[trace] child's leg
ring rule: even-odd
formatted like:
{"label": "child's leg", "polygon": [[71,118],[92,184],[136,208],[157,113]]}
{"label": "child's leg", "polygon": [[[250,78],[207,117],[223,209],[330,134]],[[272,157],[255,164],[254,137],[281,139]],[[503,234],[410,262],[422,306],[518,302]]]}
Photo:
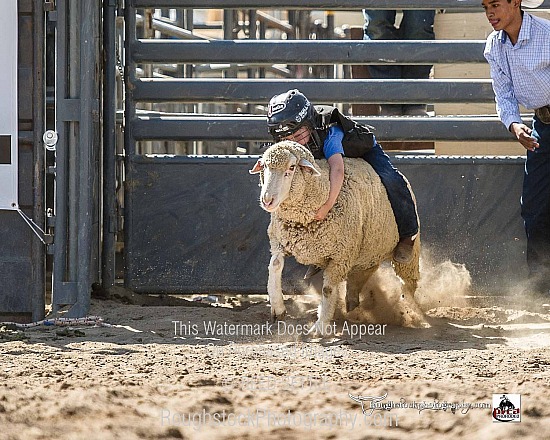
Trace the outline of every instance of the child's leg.
{"label": "child's leg", "polygon": [[411,239],[418,233],[418,219],[415,204],[404,177],[391,163],[389,156],[385,154],[379,143],[375,143],[374,147],[363,157],[373,168],[380,177],[382,182],[386,189],[390,203],[392,207],[398,228],[400,238],[400,242],[407,238],[412,249],[412,243]]}

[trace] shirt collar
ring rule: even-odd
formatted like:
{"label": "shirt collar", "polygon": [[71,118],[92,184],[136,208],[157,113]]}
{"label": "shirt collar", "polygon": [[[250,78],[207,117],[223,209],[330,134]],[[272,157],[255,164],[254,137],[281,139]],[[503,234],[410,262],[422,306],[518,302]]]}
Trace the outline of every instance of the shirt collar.
{"label": "shirt collar", "polygon": [[[523,13],[523,17],[519,35],[517,43],[529,40],[531,35],[532,16],[527,13]],[[504,45],[509,39],[507,34],[504,30],[500,30],[498,34],[498,40]]]}

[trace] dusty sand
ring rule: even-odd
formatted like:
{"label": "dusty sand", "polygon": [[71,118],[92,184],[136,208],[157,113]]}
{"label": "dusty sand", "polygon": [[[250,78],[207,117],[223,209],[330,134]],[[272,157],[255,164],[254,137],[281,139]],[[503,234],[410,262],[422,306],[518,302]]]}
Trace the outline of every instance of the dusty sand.
{"label": "dusty sand", "polygon": [[[469,275],[456,265],[442,266],[426,275],[419,296],[432,328],[412,329],[389,325],[370,328],[386,334],[365,335],[359,339],[342,333],[343,323],[339,323],[337,335],[323,338],[289,334],[289,327],[279,335],[275,324],[272,335],[232,336],[229,325],[221,335],[206,335],[204,326],[212,323],[253,324],[256,331],[268,328],[269,306],[265,298],[248,299],[225,297],[215,305],[170,298],[141,297],[113,288],[111,300],[94,299],[90,312],[116,327],[36,327],[17,332],[4,327],[0,333],[0,439],[156,439],[175,438],[198,439],[382,439],[527,438],[537,439],[550,438],[550,316],[537,301],[527,301],[519,295],[504,297],[468,298]],[[360,404],[349,397],[350,393],[355,396],[381,396],[388,393],[384,402],[406,405],[443,403],[484,404],[486,408],[428,409],[396,407],[363,415]],[[491,422],[492,395],[499,393],[521,393],[521,423]],[[315,306],[308,297],[293,297],[286,300],[289,313],[286,323],[310,325],[315,319]]]}

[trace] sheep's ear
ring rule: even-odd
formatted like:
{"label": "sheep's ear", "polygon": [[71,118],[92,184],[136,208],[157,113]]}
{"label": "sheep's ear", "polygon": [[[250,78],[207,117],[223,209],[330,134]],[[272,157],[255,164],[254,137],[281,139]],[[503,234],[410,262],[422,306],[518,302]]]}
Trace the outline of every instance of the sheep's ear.
{"label": "sheep's ear", "polygon": [[307,160],[303,158],[299,160],[299,166],[303,168],[315,176],[319,176],[321,175],[319,171],[315,168],[313,164]]}
{"label": "sheep's ear", "polygon": [[250,174],[255,174],[260,173],[263,169],[263,164],[261,158],[257,160],[257,161],[253,168],[250,170],[249,171]]}

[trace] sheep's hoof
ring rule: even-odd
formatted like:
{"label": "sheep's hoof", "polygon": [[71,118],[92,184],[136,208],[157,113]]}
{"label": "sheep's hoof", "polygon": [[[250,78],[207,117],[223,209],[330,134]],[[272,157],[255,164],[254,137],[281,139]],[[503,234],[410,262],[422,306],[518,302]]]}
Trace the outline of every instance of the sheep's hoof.
{"label": "sheep's hoof", "polygon": [[308,335],[318,335],[325,336],[326,332],[327,326],[329,326],[328,322],[317,320],[309,329],[305,334]]}
{"label": "sheep's hoof", "polygon": [[284,320],[284,319],[286,316],[286,309],[283,309],[283,311],[277,314],[273,308],[271,310],[271,322],[273,323],[277,321],[278,320]]}

